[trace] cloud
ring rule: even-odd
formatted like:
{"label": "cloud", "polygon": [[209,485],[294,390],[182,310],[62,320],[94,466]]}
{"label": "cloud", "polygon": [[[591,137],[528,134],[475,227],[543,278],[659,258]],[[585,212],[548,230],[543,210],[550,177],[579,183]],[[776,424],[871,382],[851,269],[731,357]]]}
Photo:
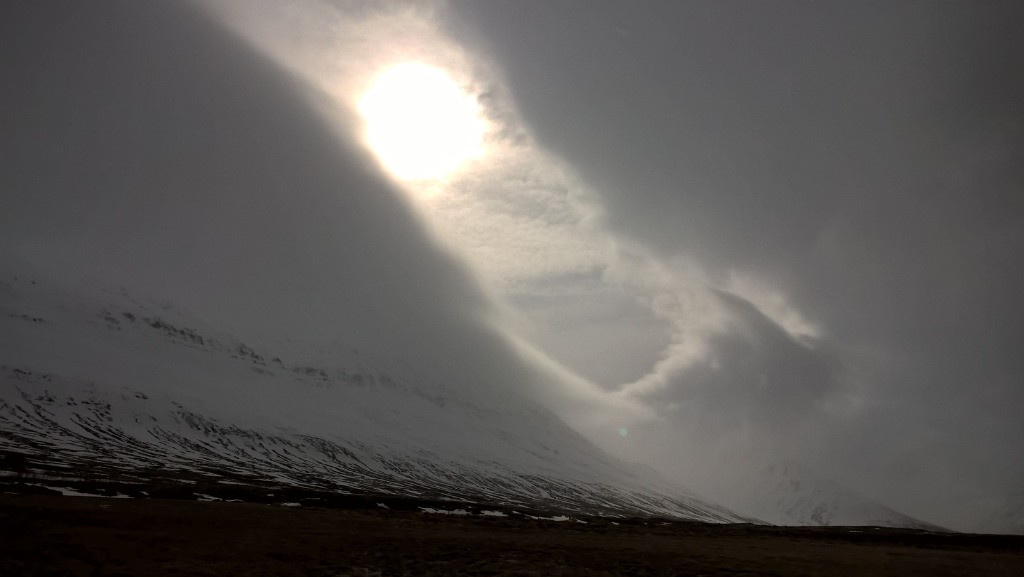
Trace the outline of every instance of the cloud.
{"label": "cloud", "polygon": [[[484,313],[514,348],[552,379],[533,392],[577,426],[599,439],[622,426],[662,426],[674,431],[673,419],[708,422],[715,448],[740,437],[761,439],[766,446],[784,445],[822,423],[824,407],[837,405],[849,392],[838,355],[815,339],[819,331],[783,295],[752,272],[734,269],[717,284],[706,266],[684,256],[668,259],[613,228],[601,197],[569,166],[538,144],[520,119],[501,76],[490,64],[456,44],[441,28],[447,13],[390,7],[345,19],[334,5],[313,3],[296,21],[271,26],[280,19],[271,7],[256,26],[251,15],[240,19],[228,10],[226,18],[244,36],[343,105],[357,100],[359,82],[347,77],[371,78],[375,70],[410,57],[441,63],[487,102],[492,130],[485,158],[442,182],[404,184],[408,203],[435,237],[477,278],[492,308]],[[389,55],[366,63],[361,58],[377,44]],[[633,447],[630,455],[652,455],[662,450]],[[357,92],[337,92],[340,85]]]}
{"label": "cloud", "polygon": [[[583,10],[569,4],[529,2],[508,6],[454,2],[456,35],[500,65],[526,126],[542,147],[560,156],[599,199],[607,232],[642,247],[660,271],[686,271],[681,291],[655,291],[654,301],[671,304],[700,285],[720,290],[717,308],[731,320],[724,325],[701,313],[670,314],[673,305],[656,314],[670,327],[670,342],[656,368],[626,391],[680,402],[691,419],[732,424],[749,418],[768,439],[789,439],[806,430],[815,446],[799,446],[804,459],[864,491],[925,517],[944,514],[927,501],[941,495],[1007,491],[1024,477],[1020,461],[1012,458],[1024,438],[1018,414],[1024,406],[1019,349],[1024,277],[1012,257],[1024,249],[1021,195],[1024,123],[1015,103],[1022,100],[1021,62],[1012,40],[1022,34],[1020,6],[1011,2],[964,5],[794,5],[752,7],[726,3],[654,4],[639,10],[627,3],[599,2]],[[774,396],[758,396],[759,373],[776,373]],[[653,443],[681,446],[679,427]],[[635,455],[644,432],[639,428],[627,438]],[[628,39],[611,33],[614,26],[630,30]]]}

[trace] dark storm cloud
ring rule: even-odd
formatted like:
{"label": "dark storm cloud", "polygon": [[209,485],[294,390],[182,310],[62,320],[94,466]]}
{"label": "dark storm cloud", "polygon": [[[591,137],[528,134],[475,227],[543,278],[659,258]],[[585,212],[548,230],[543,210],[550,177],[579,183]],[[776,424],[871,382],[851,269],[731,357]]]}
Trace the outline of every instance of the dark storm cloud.
{"label": "dark storm cloud", "polygon": [[[1024,203],[1024,63],[1024,8],[1016,2],[947,3],[695,2],[526,2],[508,3],[456,2],[450,29],[485,52],[502,68],[523,116],[540,141],[567,160],[602,196],[611,226],[670,258],[694,256],[724,285],[731,271],[747,272],[781,291],[798,311],[823,330],[816,348],[802,348],[748,311],[739,313],[748,329],[714,340],[711,353],[723,358],[721,370],[698,364],[668,396],[704,390],[704,405],[728,419],[751,409],[783,432],[793,420],[815,420],[829,443],[812,457],[898,504],[918,487],[942,490],[1003,491],[1024,480],[1024,419],[1023,305]],[[859,380],[862,408],[856,415],[828,420],[808,404],[828,390],[843,390],[843,378]],[[761,395],[744,364],[773,368],[784,377],[779,396]]]}
{"label": "dark storm cloud", "polygon": [[321,98],[184,3],[4,3],[0,20],[0,126],[0,245],[5,256],[29,260],[45,268],[83,272],[182,305],[215,325],[242,334],[292,335],[308,341],[333,341],[387,358],[398,358],[415,369],[434,369],[435,375],[476,386],[522,386],[531,376],[478,318],[489,306],[463,270],[434,246],[394,187],[380,175],[375,161],[353,144],[338,138],[311,104]]}

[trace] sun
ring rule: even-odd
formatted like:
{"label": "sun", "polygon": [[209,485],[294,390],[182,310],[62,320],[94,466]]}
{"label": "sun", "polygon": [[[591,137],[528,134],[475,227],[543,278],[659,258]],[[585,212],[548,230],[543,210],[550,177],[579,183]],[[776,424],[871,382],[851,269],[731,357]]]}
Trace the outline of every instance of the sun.
{"label": "sun", "polygon": [[402,63],[387,68],[378,74],[359,101],[359,110],[365,123],[365,140],[390,172],[400,179],[418,181],[440,179],[450,174],[468,160],[482,155],[485,124],[481,117],[477,100],[467,93],[442,69],[420,63]]}

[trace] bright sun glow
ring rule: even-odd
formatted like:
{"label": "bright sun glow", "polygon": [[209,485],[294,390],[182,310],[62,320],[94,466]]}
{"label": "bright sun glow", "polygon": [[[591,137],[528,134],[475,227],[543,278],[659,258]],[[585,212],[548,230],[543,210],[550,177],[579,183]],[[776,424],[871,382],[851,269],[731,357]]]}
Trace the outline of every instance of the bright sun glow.
{"label": "bright sun glow", "polygon": [[365,121],[367,142],[388,169],[398,177],[407,180],[425,180],[443,178],[466,161],[482,154],[484,126],[475,99],[461,89],[449,75],[440,69],[419,63],[406,63],[390,67],[380,74],[360,100],[359,109]]}

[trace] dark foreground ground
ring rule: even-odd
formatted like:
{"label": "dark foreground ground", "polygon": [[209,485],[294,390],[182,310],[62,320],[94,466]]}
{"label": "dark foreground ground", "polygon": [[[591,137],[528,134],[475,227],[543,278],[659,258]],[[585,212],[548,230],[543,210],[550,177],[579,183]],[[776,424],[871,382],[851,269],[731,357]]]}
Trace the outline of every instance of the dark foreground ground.
{"label": "dark foreground ground", "polygon": [[0,498],[0,575],[208,575],[357,576],[361,577],[426,576],[606,576],[719,575],[1024,575],[1024,537],[942,534],[862,528],[800,529],[740,525],[664,524],[657,520],[560,522],[511,517],[459,517],[411,512],[294,508],[263,504],[2,494]]}

